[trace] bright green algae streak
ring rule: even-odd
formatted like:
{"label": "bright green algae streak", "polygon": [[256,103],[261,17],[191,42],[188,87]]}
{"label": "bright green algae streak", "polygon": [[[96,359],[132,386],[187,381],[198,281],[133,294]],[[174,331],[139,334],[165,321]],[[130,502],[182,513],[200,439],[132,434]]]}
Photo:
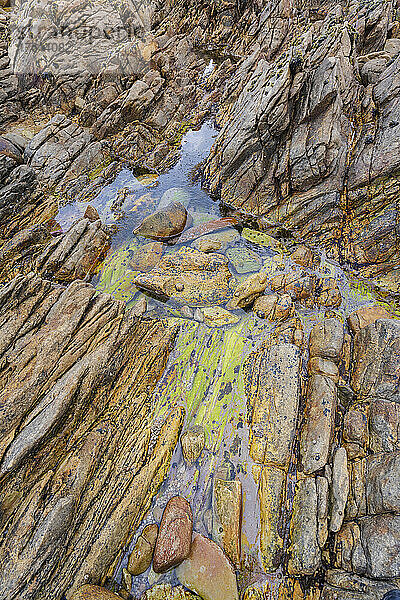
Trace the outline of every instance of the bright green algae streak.
{"label": "bright green algae streak", "polygon": [[239,323],[228,328],[220,328],[211,330],[205,325],[188,321],[182,322],[182,326],[175,345],[175,358],[169,366],[165,377],[158,387],[155,397],[154,413],[158,418],[164,416],[171,407],[184,404],[187,416],[186,427],[202,424],[208,437],[207,446],[212,452],[216,453],[223,439],[226,425],[231,418],[245,417],[246,401],[244,386],[243,365],[254,345],[253,338],[254,334],[265,338],[270,332],[272,328],[269,323],[258,323],[254,317],[246,315]]}

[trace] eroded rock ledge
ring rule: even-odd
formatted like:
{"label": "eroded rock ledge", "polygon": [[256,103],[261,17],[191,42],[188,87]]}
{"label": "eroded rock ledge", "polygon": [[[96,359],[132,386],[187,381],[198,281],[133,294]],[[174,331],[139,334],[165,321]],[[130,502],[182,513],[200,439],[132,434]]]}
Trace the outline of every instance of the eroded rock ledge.
{"label": "eroded rock ledge", "polygon": [[149,319],[140,321],[119,302],[104,294],[97,294],[91,285],[76,281],[66,288],[55,286],[32,273],[26,276],[18,276],[1,288],[1,376],[2,386],[0,447],[1,497],[0,595],[11,599],[60,597],[66,590],[88,581],[101,583],[134,527],[140,521],[167,469],[183,422],[182,409],[169,413],[158,435],[153,436],[150,425],[150,393],[163,369],[176,331],[161,322]]}

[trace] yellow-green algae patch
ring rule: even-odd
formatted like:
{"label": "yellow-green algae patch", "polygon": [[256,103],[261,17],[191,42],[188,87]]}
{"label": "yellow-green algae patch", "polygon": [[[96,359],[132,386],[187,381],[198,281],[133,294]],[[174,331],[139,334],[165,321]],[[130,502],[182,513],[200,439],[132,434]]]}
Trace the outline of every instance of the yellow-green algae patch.
{"label": "yellow-green algae patch", "polygon": [[202,425],[206,431],[208,449],[213,453],[217,452],[222,441],[227,439],[225,431],[228,421],[236,421],[245,418],[246,402],[244,384],[243,365],[246,358],[255,345],[254,336],[266,339],[273,327],[265,322],[259,322],[254,316],[249,316],[230,328],[211,330],[202,323],[186,322],[182,326],[175,345],[174,355],[168,366],[163,379],[160,383],[154,397],[154,413],[157,418],[163,417],[173,406],[184,405],[187,415],[186,426]]}
{"label": "yellow-green algae patch", "polygon": [[139,295],[139,291],[133,283],[134,279],[139,273],[131,269],[129,264],[131,253],[139,247],[138,242],[131,242],[130,244],[126,244],[109,255],[102,264],[102,270],[100,278],[96,286],[97,290],[103,292],[111,294],[115,298],[126,302],[129,308],[133,300]]}

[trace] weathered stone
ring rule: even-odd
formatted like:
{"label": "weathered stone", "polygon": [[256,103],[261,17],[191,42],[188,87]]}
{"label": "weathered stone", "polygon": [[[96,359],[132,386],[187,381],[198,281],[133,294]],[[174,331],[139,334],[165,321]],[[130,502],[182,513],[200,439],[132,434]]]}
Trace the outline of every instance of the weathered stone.
{"label": "weathered stone", "polygon": [[353,523],[346,524],[338,534],[336,543],[338,548],[337,567],[349,570],[361,575],[378,579],[388,579],[399,577],[400,571],[400,515],[386,514],[384,515],[369,516],[360,520],[357,524]]}
{"label": "weathered stone", "polygon": [[122,568],[121,586],[119,590],[119,594],[129,599],[130,593],[132,586],[132,576],[126,568]]}
{"label": "weathered stone", "polygon": [[148,238],[158,240],[166,240],[174,237],[181,233],[185,227],[187,219],[187,212],[184,206],[179,203],[171,203],[171,204],[161,209],[144,219],[142,223],[134,231],[135,235],[139,235]]}
{"label": "weathered stone", "polygon": [[205,432],[203,427],[199,426],[195,426],[185,431],[181,437],[182,450],[184,458],[189,465],[196,461],[199,457],[205,445]]}
{"label": "weathered stone", "polygon": [[309,343],[310,356],[313,357],[318,356],[330,359],[337,363],[339,360],[343,344],[344,336],[344,329],[342,323],[338,320],[333,318],[329,318],[316,325],[311,331]]}
{"label": "weathered stone", "polygon": [[302,464],[305,473],[314,473],[323,467],[328,462],[333,432],[337,399],[336,383],[328,376],[313,373],[310,377],[307,388],[307,393],[304,422],[303,428],[301,433],[300,448]]}
{"label": "weathered stone", "polygon": [[246,248],[229,248],[225,254],[229,259],[237,273],[248,273],[252,272],[259,271],[262,266],[262,262],[259,256],[254,252]]}
{"label": "weathered stone", "polygon": [[[372,452],[389,452],[400,449],[400,404],[396,402],[392,402],[385,400],[376,400],[371,403],[369,411],[369,446]],[[365,423],[365,443],[367,439],[367,428]]]}
{"label": "weathered stone", "polygon": [[315,288],[315,282],[313,277],[306,275],[304,275],[300,274],[283,274],[274,276],[270,281],[270,286],[272,290],[281,293],[289,294],[294,300],[305,300],[313,296]]}
{"label": "weathered stone", "polygon": [[[100,294],[89,284],[77,281],[65,288],[55,286],[33,274],[11,280],[1,291],[2,355],[14,358],[2,370],[3,392],[0,426],[0,444],[2,483],[0,502],[8,507],[2,523],[13,531],[13,543],[0,544],[0,595],[8,597],[16,588],[21,599],[27,600],[36,595],[71,594],[88,581],[98,585],[124,547],[130,535],[138,526],[165,476],[183,424],[184,412],[180,407],[167,413],[149,452],[150,427],[148,419],[152,391],[165,366],[175,331],[151,319],[146,322],[133,318],[123,305],[106,294]],[[123,489],[125,493],[115,498],[115,489]],[[146,354],[137,351],[146,344]],[[15,490],[24,490],[24,494],[15,495]],[[20,520],[21,510],[28,520]]]}
{"label": "weathered stone", "polygon": [[147,272],[154,268],[157,264],[161,258],[163,253],[163,244],[160,242],[153,242],[139,247],[135,252],[130,261],[131,268],[135,271]]}
{"label": "weathered stone", "polygon": [[345,507],[347,502],[349,491],[349,476],[347,466],[347,454],[345,448],[341,447],[336,450],[333,460],[332,479],[332,505],[330,523],[330,530],[334,532],[338,532],[342,525],[345,512]]}
{"label": "weathered stone", "polygon": [[339,371],[337,365],[333,361],[316,356],[310,359],[308,363],[308,370],[310,374],[318,374],[324,376],[330,377],[337,384],[339,380]]}
{"label": "weathered stone", "polygon": [[208,253],[209,252],[217,252],[223,248],[223,243],[217,240],[213,239],[209,239],[208,235],[198,239],[193,243],[193,247],[200,251]]}
{"label": "weathered stone", "polygon": [[132,313],[136,316],[141,316],[147,312],[147,301],[146,297],[142,295],[136,302],[132,309],[131,308]]}
{"label": "weathered stone", "polygon": [[237,286],[234,292],[232,300],[228,303],[227,307],[233,309],[240,308],[244,308],[248,306],[259,296],[265,291],[268,282],[268,278],[266,274],[262,272],[261,272],[251,275],[243,282]]}
{"label": "weathered stone", "polygon": [[260,547],[264,569],[268,572],[276,570],[281,562],[283,547],[283,540],[280,525],[281,511],[284,504],[286,487],[286,474],[284,470],[271,466],[263,466],[261,473],[258,491],[260,507]]}
{"label": "weathered stone", "polygon": [[389,582],[372,580],[339,570],[328,570],[326,574],[325,583],[320,600],[336,600],[339,598],[345,600],[380,600],[389,591],[395,589],[395,585]]}
{"label": "weathered stone", "polygon": [[176,496],[169,501],[164,509],[153,557],[153,570],[157,573],[162,573],[178,565],[189,556],[191,546],[193,519],[191,508],[189,504],[183,497]]}
{"label": "weathered stone", "polygon": [[35,171],[38,177],[43,184],[50,187],[57,185],[62,186],[73,179],[94,168],[106,159],[100,142],[95,140],[93,136],[63,115],[57,114],[29,141],[24,152],[24,158]]}
{"label": "weathered stone", "polygon": [[176,303],[192,306],[204,306],[221,304],[232,296],[231,281],[232,275],[228,267],[226,258],[219,254],[205,254],[191,248],[184,247],[163,257],[149,273],[137,276],[134,280],[135,285],[156,294],[173,299]]}
{"label": "weathered stone", "polygon": [[323,548],[328,538],[328,524],[329,502],[329,483],[326,477],[322,476],[317,476],[316,479],[317,500],[318,508],[317,516],[318,526],[318,543],[320,548]]}
{"label": "weathered stone", "polygon": [[200,596],[204,600],[237,600],[239,599],[235,574],[232,566],[219,546],[210,540],[195,532],[193,539],[189,557],[183,562],[179,566],[176,570],[176,574],[180,582],[185,586]]}
{"label": "weathered stone", "polygon": [[231,325],[238,323],[240,320],[240,316],[228,311],[221,307],[215,306],[208,307],[204,307],[202,310],[204,317],[204,322],[210,327],[219,327]]}
{"label": "weathered stone", "polygon": [[89,219],[89,221],[94,222],[100,219],[97,209],[89,205],[86,209],[83,217]]}
{"label": "weathered stone", "polygon": [[285,343],[294,344],[300,348],[303,348],[304,338],[303,326],[301,320],[297,317],[293,317],[283,322],[278,323],[273,333],[275,339],[277,344]]}
{"label": "weathered stone", "polygon": [[292,315],[293,311],[293,303],[291,297],[287,294],[281,295],[283,296],[269,295],[261,296],[256,299],[252,308],[259,318],[265,318],[272,321],[284,321]]}
{"label": "weathered stone", "polygon": [[264,366],[257,375],[257,379],[254,398],[249,399],[254,407],[251,423],[250,444],[250,454],[253,460],[262,464],[271,463],[280,466],[287,466],[290,460],[292,445],[295,433],[299,400],[299,382],[300,352],[296,345],[288,344],[278,344],[272,346],[265,355]]}
{"label": "weathered stone", "polygon": [[236,470],[234,464],[226,456],[221,463],[217,467],[215,471],[215,477],[222,480],[227,481],[233,481],[236,476]]}
{"label": "weathered stone", "polygon": [[189,228],[181,234],[177,240],[179,244],[187,243],[192,241],[207,234],[227,228],[237,224],[238,220],[234,217],[225,217],[211,221],[208,221],[204,224]]}
{"label": "weathered stone", "polygon": [[85,218],[77,221],[64,235],[58,236],[48,244],[35,260],[36,269],[43,274],[51,274],[57,281],[68,282],[78,279],[85,279],[86,276],[91,275],[104,258],[110,246],[110,239],[108,233],[99,220],[92,222]]}
{"label": "weathered stone", "polygon": [[315,290],[316,300],[318,305],[323,306],[327,308],[336,308],[340,306],[342,299],[340,291],[336,281],[334,278],[319,278],[316,283]]}
{"label": "weathered stone", "polygon": [[345,415],[343,425],[343,439],[350,459],[358,458],[364,455],[368,440],[368,418],[364,411],[355,409],[350,409]]}
{"label": "weathered stone", "polygon": [[360,526],[355,522],[345,522],[339,533],[337,534],[335,542],[336,556],[335,567],[351,572],[363,575],[367,575],[367,561],[361,542]]}
{"label": "weathered stone", "polygon": [[204,315],[203,311],[199,308],[194,309],[193,318],[196,322],[203,323],[205,319],[204,320]]}
{"label": "weathered stone", "polygon": [[258,297],[254,302],[253,306],[253,310],[259,318],[264,318],[268,319],[273,320],[274,310],[279,298],[277,295],[269,294]]}
{"label": "weathered stone", "polygon": [[23,163],[22,154],[19,148],[9,140],[4,137],[0,136],[0,156],[5,156],[11,158],[19,164]]}
{"label": "weathered stone", "polygon": [[265,247],[274,249],[279,250],[281,249],[281,245],[279,241],[271,236],[261,231],[252,229],[245,227],[241,233],[241,237],[251,242],[251,243],[260,245]]}
{"label": "weathered stone", "polygon": [[315,479],[309,477],[299,481],[296,485],[296,488],[293,505],[293,511],[290,526],[290,545],[289,550],[290,556],[288,564],[288,572],[292,575],[312,575],[317,571],[321,563],[321,553],[318,542],[318,523],[317,519],[318,509],[318,501],[316,484]]}
{"label": "weathered stone", "polygon": [[[240,239],[240,236],[237,230],[233,228],[226,228],[220,231],[219,231],[205,235],[193,241],[192,245],[199,251],[208,252],[213,251],[224,250],[231,245],[236,241]],[[211,248],[216,248],[212,251]]]}
{"label": "weathered stone", "polygon": [[386,319],[391,318],[389,314],[383,307],[379,306],[369,306],[367,307],[363,307],[352,313],[347,317],[348,322],[351,329],[354,334],[358,333],[362,329],[368,325],[375,323],[378,319]]}
{"label": "weathered stone", "polygon": [[352,386],[355,392],[363,397],[383,399],[400,402],[400,322],[390,319],[381,319],[363,328],[355,337],[354,352],[354,367],[352,375]]}
{"label": "weathered stone", "polygon": [[154,523],[145,527],[138,539],[129,557],[127,569],[129,573],[136,576],[146,571],[150,567],[152,560],[158,533],[158,525]]}
{"label": "weathered stone", "polygon": [[140,598],[142,600],[194,600],[199,598],[198,596],[193,594],[181,586],[177,586],[173,587],[169,584],[161,583],[154,586],[145,592]]}
{"label": "weathered stone", "polygon": [[240,568],[241,552],[241,530],[242,508],[242,486],[240,481],[226,481],[222,479],[214,478],[212,507],[213,511],[213,539],[220,546],[236,568]]}
{"label": "weathered stone", "polygon": [[105,588],[94,585],[83,585],[72,594],[71,600],[120,600],[120,596],[110,591]]}
{"label": "weathered stone", "polygon": [[296,249],[290,256],[291,260],[297,264],[301,266],[309,268],[313,268],[317,266],[319,262],[319,259],[311,249],[303,245],[299,245]]}
{"label": "weathered stone", "polygon": [[349,475],[349,483],[350,483],[348,499],[346,507],[346,512],[345,516],[347,520],[353,519],[359,516],[367,515],[367,504],[365,484],[365,475],[366,465],[365,460],[355,460],[348,463]]}
{"label": "weathered stone", "polygon": [[385,454],[371,455],[366,458],[365,485],[367,508],[368,514],[400,513],[400,451]]}

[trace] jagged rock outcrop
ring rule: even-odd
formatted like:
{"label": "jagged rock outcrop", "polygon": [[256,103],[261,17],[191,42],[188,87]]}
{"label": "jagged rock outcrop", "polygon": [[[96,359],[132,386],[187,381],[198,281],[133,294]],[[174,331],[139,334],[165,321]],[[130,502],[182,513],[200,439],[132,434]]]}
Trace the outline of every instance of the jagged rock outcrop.
{"label": "jagged rock outcrop", "polygon": [[[181,409],[172,410],[157,434],[151,434],[150,393],[165,364],[175,331],[159,321],[140,321],[119,302],[104,294],[97,295],[90,284],[76,281],[66,288],[52,285],[34,274],[17,277],[1,288],[0,298],[1,306],[2,399],[0,417],[0,449],[1,505],[0,588],[2,597],[25,599],[57,597],[84,583],[100,583],[141,518],[166,471],[182,425],[183,413]],[[152,452],[148,447],[153,435]]]}
{"label": "jagged rock outcrop", "polygon": [[[40,119],[29,140],[18,142],[18,127],[0,137],[0,517],[0,596],[12,600],[73,599],[97,593],[91,584],[111,587],[126,599],[132,590],[132,575],[141,577],[150,565],[161,518],[142,523],[166,474],[187,412],[192,420],[182,441],[182,472],[191,484],[195,552],[189,555],[192,517],[177,561],[162,561],[160,571],[181,561],[180,580],[211,599],[219,572],[217,595],[226,598],[225,577],[233,598],[238,596],[235,574],[216,541],[240,571],[238,582],[243,599],[378,600],[400,581],[400,456],[400,324],[381,306],[364,306],[367,297],[317,247],[363,275],[388,292],[398,292],[400,261],[398,230],[400,4],[394,0],[312,0],[188,1],[39,3],[29,0],[15,12],[0,13],[0,34],[11,24],[11,46],[7,55],[8,33],[0,42],[0,124]],[[176,319],[183,316],[198,323],[182,325],[181,363],[172,361],[156,399],[150,395],[165,366],[177,332],[171,321],[138,317],[148,306],[144,296],[132,310],[86,283],[110,247],[108,224],[128,212],[131,231],[156,210],[178,201],[185,218],[170,235],[182,232],[190,198],[185,189],[171,188],[158,200],[138,181],[107,198],[106,204],[67,224],[55,215],[68,202],[94,200],[126,164],[157,174],[178,160],[183,133],[216,113],[220,132],[202,171],[203,183],[225,206],[224,218],[195,223],[174,240],[179,248],[125,244],[111,256],[104,282],[111,281],[114,267],[126,276],[121,285],[171,299],[165,310]],[[58,46],[56,65],[35,72],[33,54],[17,40],[20,25],[32,27],[38,40],[51,41],[53,23],[73,35],[104,26],[98,42],[87,36],[69,51]],[[142,578],[138,587],[143,598],[189,598],[189,591],[163,583],[150,587]],[[241,515],[251,501],[255,524],[241,532]],[[222,436],[231,456],[218,463]],[[266,258],[243,244],[265,244]],[[229,238],[216,239],[215,232],[230,225]],[[178,538],[172,527],[160,528],[164,538]],[[207,327],[228,323],[231,328],[209,331]],[[295,247],[293,237],[310,244]],[[207,580],[196,580],[202,567]],[[270,317],[260,324],[257,315]]]}
{"label": "jagged rock outcrop", "polygon": [[255,51],[226,85],[225,102],[220,108],[219,119],[223,126],[209,159],[206,171],[211,190],[227,204],[261,217],[260,224],[267,228],[278,222],[295,234],[323,245],[335,256],[345,260],[368,276],[380,276],[381,285],[396,292],[397,286],[394,276],[390,274],[400,261],[396,230],[391,224],[397,222],[397,204],[398,139],[399,115],[396,76],[398,68],[400,45],[395,2],[364,2],[355,0],[349,4],[316,2],[309,8],[291,0],[285,3],[286,12],[276,3],[281,15],[285,14],[289,31],[272,60],[270,53],[254,44]]}
{"label": "jagged rock outcrop", "polygon": [[18,83],[17,78],[12,68],[11,62],[8,53],[9,23],[9,14],[3,8],[3,4],[0,2],[0,127],[2,127],[7,123],[18,120],[21,107],[18,96]]}

